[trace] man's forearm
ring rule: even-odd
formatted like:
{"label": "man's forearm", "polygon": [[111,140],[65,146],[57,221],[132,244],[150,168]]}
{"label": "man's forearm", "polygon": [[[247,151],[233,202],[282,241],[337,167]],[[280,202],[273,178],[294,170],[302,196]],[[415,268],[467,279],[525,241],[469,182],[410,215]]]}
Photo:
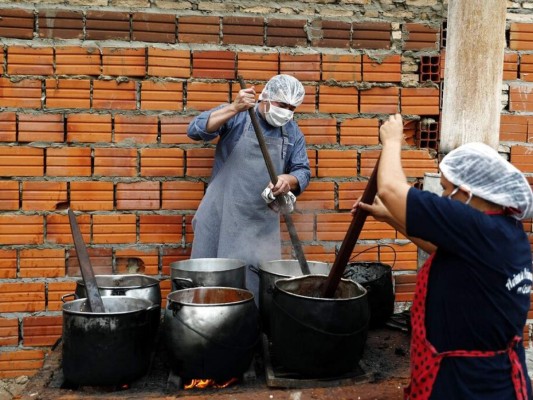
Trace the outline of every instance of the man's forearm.
{"label": "man's forearm", "polygon": [[218,130],[227,121],[238,113],[233,104],[228,104],[228,105],[212,112],[210,115],[206,125],[206,130],[208,133],[212,133]]}

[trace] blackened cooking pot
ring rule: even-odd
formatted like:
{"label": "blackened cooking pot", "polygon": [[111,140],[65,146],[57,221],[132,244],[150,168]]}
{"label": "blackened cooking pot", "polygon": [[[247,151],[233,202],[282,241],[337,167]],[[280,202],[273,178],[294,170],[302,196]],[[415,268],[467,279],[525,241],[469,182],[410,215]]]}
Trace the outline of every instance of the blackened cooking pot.
{"label": "blackened cooking pot", "polygon": [[394,311],[395,294],[394,289],[394,279],[391,266],[386,264],[375,262],[354,262],[348,264],[345,271],[344,276],[361,284],[368,291],[368,300],[370,311],[370,328],[382,327],[388,320]]}
{"label": "blackened cooking pot", "polygon": [[211,287],[222,287],[245,288],[245,269],[246,265],[244,261],[238,259],[220,258],[197,258],[172,262],[170,265],[171,271],[172,291],[200,286]]}
{"label": "blackened cooking pot", "polygon": [[222,381],[240,377],[250,366],[260,334],[260,327],[258,311],[255,305],[253,294],[247,290],[234,288],[212,287],[199,287],[172,292],[167,297],[167,307],[164,314],[164,330],[172,368],[183,379],[211,379]]}
{"label": "blackened cooking pot", "polygon": [[[99,292],[101,296],[126,296],[139,298],[149,300],[151,303],[161,305],[161,292],[159,282],[157,278],[139,274],[124,274],[120,275],[96,275],[95,277]],[[85,282],[81,279],[76,281],[75,298],[87,298]],[[64,298],[70,295],[65,295]]]}
{"label": "blackened cooking pot", "polygon": [[[285,278],[298,277],[303,275],[300,264],[298,260],[274,260],[259,264],[258,272],[260,280],[259,297],[259,306],[261,318],[263,326],[263,331],[268,334],[270,331],[270,323],[272,294],[277,280]],[[311,261],[307,261],[311,274],[329,275],[331,267],[328,263]]]}
{"label": "blackened cooking pot", "polygon": [[355,371],[362,356],[367,337],[367,332],[370,313],[368,307],[366,290],[359,283],[341,278],[334,298],[325,298],[321,297],[328,275],[308,275],[307,276],[276,280],[272,301],[271,333],[270,338],[273,357],[284,371],[308,378],[334,378]]}
{"label": "blackened cooking pot", "polygon": [[66,381],[73,384],[98,386],[117,385],[131,382],[139,378],[147,372],[151,354],[154,349],[155,342],[154,329],[153,325],[154,321],[153,315],[155,309],[159,314],[160,306],[147,300],[125,296],[102,296],[106,313],[96,313],[87,311],[86,299],[75,300],[63,304],[63,331],[62,364],[64,377]]}

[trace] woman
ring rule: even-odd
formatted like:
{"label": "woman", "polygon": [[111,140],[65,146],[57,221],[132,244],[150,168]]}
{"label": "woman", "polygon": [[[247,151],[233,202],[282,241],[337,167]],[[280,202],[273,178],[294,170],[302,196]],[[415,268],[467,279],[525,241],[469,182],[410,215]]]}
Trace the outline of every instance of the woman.
{"label": "woman", "polygon": [[412,333],[411,344],[411,382],[405,393],[406,399],[531,399],[531,386],[525,362],[525,353],[521,338],[530,305],[531,273],[531,247],[520,220],[533,215],[533,195],[525,176],[490,147],[481,143],[468,143],[450,152],[440,163],[442,196],[412,188],[408,183],[401,166],[401,148],[403,140],[403,123],[400,115],[390,116],[380,129],[380,138],[383,146],[378,171],[378,196],[373,205],[356,202],[353,208],[361,207],[379,220],[386,221],[432,255],[418,273],[415,295],[411,312]]}

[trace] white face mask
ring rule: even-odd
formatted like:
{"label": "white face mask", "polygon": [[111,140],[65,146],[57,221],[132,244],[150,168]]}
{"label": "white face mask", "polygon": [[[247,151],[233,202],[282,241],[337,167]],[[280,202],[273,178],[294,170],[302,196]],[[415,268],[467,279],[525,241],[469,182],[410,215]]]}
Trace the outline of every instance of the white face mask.
{"label": "white face mask", "polygon": [[266,119],[269,124],[276,127],[280,127],[284,125],[290,121],[293,117],[293,111],[272,105],[269,101],[270,105],[269,111],[265,112]]}

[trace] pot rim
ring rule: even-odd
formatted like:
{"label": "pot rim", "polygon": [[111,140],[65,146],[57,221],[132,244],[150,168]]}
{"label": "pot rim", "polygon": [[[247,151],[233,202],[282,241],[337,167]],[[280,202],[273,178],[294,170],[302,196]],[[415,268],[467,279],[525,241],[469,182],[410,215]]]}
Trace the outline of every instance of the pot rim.
{"label": "pot rim", "polygon": [[[198,287],[188,288],[174,291],[170,292],[166,297],[167,301],[167,308],[170,308],[170,305],[178,305],[190,307],[202,307],[225,306],[230,306],[242,304],[247,303],[254,300],[255,296],[252,292],[246,289],[243,289],[231,287],[209,286],[200,286]],[[189,302],[178,300],[171,299],[171,295],[177,293],[181,293],[189,291],[200,291],[211,290],[209,289],[226,290],[242,292],[245,292],[251,296],[249,298],[236,301],[215,303],[197,303]]]}
{"label": "pot rim", "polygon": [[316,276],[321,277],[328,278],[328,275],[318,274],[312,274],[296,277],[279,279],[274,283],[275,289],[288,295],[293,296],[298,298],[307,299],[308,301],[327,302],[346,302],[351,301],[362,298],[367,295],[367,289],[362,285],[357,282],[345,278],[341,278],[341,281],[351,285],[356,285],[361,292],[361,294],[357,296],[350,297],[344,298],[334,298],[314,297],[306,296],[290,292],[279,287],[278,284],[283,284],[283,282],[303,280],[309,277]]}
{"label": "pot rim", "polygon": [[[190,258],[192,259],[174,261],[170,263],[170,267],[171,271],[182,271],[198,273],[207,273],[225,272],[238,269],[243,268],[247,265],[246,262],[240,259],[230,258]],[[218,270],[207,269],[202,271],[198,269],[198,265],[195,265],[203,262],[209,264],[224,263],[229,264],[233,264],[238,265],[228,267]]]}
{"label": "pot rim", "polygon": [[[100,289],[122,289],[126,290],[139,289],[149,288],[160,284],[160,280],[154,277],[142,274],[102,274],[100,275],[94,275],[97,282],[97,287]],[[140,286],[138,285],[122,286],[118,286],[98,285],[98,277],[108,278],[112,278],[111,279],[119,277],[140,277],[149,281],[153,281],[145,285]],[[83,279],[76,280],[76,284],[85,287],[85,283]]]}
{"label": "pot rim", "polygon": [[113,301],[126,300],[126,301],[133,300],[137,302],[145,303],[142,307],[134,310],[119,311],[113,312],[98,312],[73,310],[69,310],[68,306],[75,303],[79,303],[87,301],[87,298],[82,298],[64,303],[62,306],[62,312],[71,315],[85,316],[96,317],[108,316],[129,315],[142,312],[149,311],[156,308],[160,308],[160,305],[152,303],[152,302],[146,299],[130,296],[101,296],[105,308],[106,299],[113,299]]}
{"label": "pot rim", "polygon": [[[264,273],[276,276],[277,277],[293,277],[293,275],[285,274],[281,274],[276,272],[270,271],[266,269],[269,265],[277,263],[286,263],[295,264],[299,266],[299,261],[296,259],[280,259],[278,260],[272,260],[265,262],[259,263],[258,268],[260,273]],[[319,264],[332,267],[330,263],[319,261],[313,261],[307,260],[307,264]],[[321,275],[319,274],[310,274],[313,275]]]}

